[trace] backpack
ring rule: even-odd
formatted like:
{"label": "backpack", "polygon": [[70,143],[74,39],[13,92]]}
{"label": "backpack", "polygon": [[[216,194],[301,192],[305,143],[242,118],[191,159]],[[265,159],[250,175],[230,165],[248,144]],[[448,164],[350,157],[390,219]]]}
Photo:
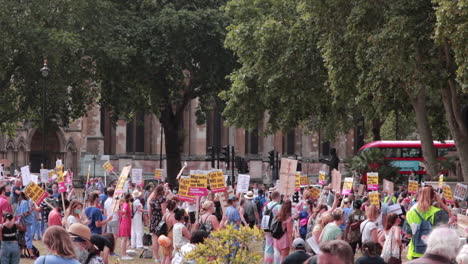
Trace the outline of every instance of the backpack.
{"label": "backpack", "polygon": [[156,230],[155,234],[158,236],[164,235],[167,236],[168,234],[168,227],[166,221],[163,219],[161,219],[161,220],[156,228]]}
{"label": "backpack", "polygon": [[429,219],[431,216],[426,220],[422,217],[416,209],[415,210],[415,211],[418,216],[421,220],[421,222],[417,227],[416,231],[413,238],[414,248],[415,252],[419,254],[424,254],[426,250],[427,246],[426,242],[425,241],[428,235],[431,233],[432,229],[432,225]]}
{"label": "backpack", "polygon": [[209,217],[210,216],[206,217],[206,218],[204,222],[202,222],[202,218],[200,218],[199,225],[198,231],[199,229],[205,233],[205,237],[208,237],[213,228],[211,222],[207,222]]}
{"label": "backpack", "polygon": [[271,233],[273,238],[280,239],[284,234],[285,233],[282,227],[282,221],[279,220],[275,218],[272,223],[271,228]]}
{"label": "backpack", "polygon": [[255,204],[257,208],[258,213],[260,218],[262,218],[262,212],[263,206],[265,202],[265,198],[259,196],[255,198]]}
{"label": "backpack", "polygon": [[265,211],[263,217],[262,215],[261,228],[266,232],[271,232],[271,229],[273,217],[271,217],[272,212],[274,208],[279,204],[277,203],[270,208],[268,208],[268,204],[265,208]]}
{"label": "backpack", "polygon": [[151,234],[145,233],[143,236],[143,245],[146,246],[151,246],[152,244],[152,238]]}

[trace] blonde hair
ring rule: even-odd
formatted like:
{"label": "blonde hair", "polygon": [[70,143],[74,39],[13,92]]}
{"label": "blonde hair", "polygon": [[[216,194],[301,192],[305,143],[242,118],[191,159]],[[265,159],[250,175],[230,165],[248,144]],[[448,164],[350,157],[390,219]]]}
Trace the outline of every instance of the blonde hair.
{"label": "blonde hair", "polygon": [[433,191],[432,187],[426,186],[425,187],[424,186],[419,194],[417,203],[417,207],[420,213],[422,213],[427,211],[430,209],[432,202],[433,197],[434,199],[434,189]]}
{"label": "blonde hair", "polygon": [[327,212],[326,212],[322,214],[318,221],[319,224],[323,227],[325,227],[327,224],[332,222],[333,221],[333,217],[331,213]]}
{"label": "blonde hair", "polygon": [[209,201],[205,201],[203,204],[202,209],[205,211],[209,210],[210,208],[214,207],[214,203],[213,202],[208,200]]}
{"label": "blonde hair", "polygon": [[67,258],[75,258],[75,253],[72,242],[67,231],[63,227],[57,226],[52,226],[47,228],[43,237],[43,242],[49,249],[53,253],[59,256]]}
{"label": "blonde hair", "polygon": [[371,221],[375,221],[379,216],[380,212],[376,205],[370,205],[370,206],[366,208],[366,215],[367,219]]}

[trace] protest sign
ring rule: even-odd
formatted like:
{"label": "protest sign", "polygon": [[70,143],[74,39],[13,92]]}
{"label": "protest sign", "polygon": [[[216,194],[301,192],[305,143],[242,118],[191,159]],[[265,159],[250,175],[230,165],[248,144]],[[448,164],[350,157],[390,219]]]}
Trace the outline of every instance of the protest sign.
{"label": "protest sign", "polygon": [[311,191],[311,195],[314,199],[318,199],[320,196],[321,190],[319,188],[313,187],[309,190]]}
{"label": "protest sign", "polygon": [[380,207],[379,193],[377,192],[372,192],[368,195],[370,202],[370,204],[376,205],[376,206]]}
{"label": "protest sign", "polygon": [[60,165],[56,167],[57,181],[58,182],[63,182],[65,181],[63,171],[63,165]]}
{"label": "protest sign", "polygon": [[331,188],[334,192],[338,194],[340,193],[341,181],[341,176],[340,172],[335,169],[333,169],[331,173],[332,182],[331,183]]}
{"label": "protest sign", "polygon": [[236,192],[239,193],[245,193],[248,191],[250,180],[250,175],[240,174],[238,175],[237,188]]}
{"label": "protest sign", "polygon": [[104,163],[103,166],[104,170],[109,173],[110,171],[111,173],[114,169],[114,166],[113,168],[112,164],[108,161]]}
{"label": "protest sign", "polygon": [[353,178],[351,177],[346,177],[343,184],[342,195],[350,195],[352,193],[353,183]]}
{"label": "protest sign", "polygon": [[457,183],[453,197],[460,200],[465,200],[468,187],[468,186],[460,183]]}
{"label": "protest sign", "polygon": [[385,179],[383,181],[383,191],[389,194],[394,194],[394,183]]}
{"label": "protest sign", "polygon": [[281,161],[280,176],[279,193],[285,195],[293,195],[295,191],[296,180],[297,160],[282,158]]}
{"label": "protest sign", "polygon": [[191,181],[190,177],[186,176],[181,176],[179,180],[179,187],[178,196],[179,200],[183,201],[194,202],[195,200],[194,196],[190,195],[189,194],[190,187],[191,183]]}
{"label": "protest sign", "polygon": [[363,195],[365,190],[365,187],[367,187],[363,184],[359,184],[358,191],[358,195]]}
{"label": "protest sign", "polygon": [[131,170],[132,182],[138,185],[141,184],[142,180],[142,173],[143,173],[141,168],[135,168]]}
{"label": "protest sign", "polygon": [[302,176],[301,174],[300,179],[300,184],[303,188],[304,187],[308,185],[308,177],[306,176]]}
{"label": "protest sign", "polygon": [[65,193],[67,189],[66,186],[65,181],[61,181],[63,182],[58,182],[58,189],[59,193]]}
{"label": "protest sign", "polygon": [[462,237],[466,237],[467,236],[467,232],[466,231],[468,227],[468,216],[462,215],[463,214],[458,214],[457,217],[457,227],[458,235]]}
{"label": "protest sign", "polygon": [[40,205],[45,198],[49,196],[49,193],[45,192],[40,186],[33,182],[31,182],[25,187],[24,192],[24,194],[32,200],[38,205]]}
{"label": "protest sign", "polygon": [[438,187],[439,189],[443,189],[444,183],[444,176],[442,173],[439,177],[439,183]]}
{"label": "protest sign", "polygon": [[155,174],[155,179],[158,180],[162,180],[162,175],[163,169],[155,169],[154,176]]}
{"label": "protest sign", "polygon": [[222,171],[213,171],[208,174],[208,177],[211,191],[214,193],[222,192],[226,191],[226,186],[223,173]]}
{"label": "protest sign", "polygon": [[125,166],[122,170],[117,183],[116,186],[114,194],[120,195],[123,191],[125,183],[127,179],[131,169],[131,166]]}
{"label": "protest sign", "polygon": [[379,189],[378,178],[378,173],[376,172],[368,172],[367,175],[367,190],[377,191]]}
{"label": "protest sign", "polygon": [[412,194],[416,194],[417,193],[419,188],[418,183],[418,182],[413,180],[409,180],[408,183],[408,193]]}
{"label": "protest sign", "polygon": [[21,175],[23,183],[23,185],[27,185],[29,184],[31,180],[29,166],[27,165],[22,167],[21,168]]}
{"label": "protest sign", "polygon": [[225,211],[228,206],[229,208],[228,202],[229,198],[234,197],[235,197],[235,194],[233,188],[230,186],[228,186],[224,192],[220,192],[215,194],[219,199],[221,206],[221,210],[222,208],[223,212]]}
{"label": "protest sign", "polygon": [[62,166],[63,168],[63,164],[61,159],[57,159],[56,162],[56,167]]}
{"label": "protest sign", "polygon": [[194,196],[206,196],[208,193],[207,186],[208,188],[208,176],[206,171],[197,170],[195,171],[190,171],[190,177],[191,181],[189,189],[189,195]]}
{"label": "protest sign", "polygon": [[321,185],[325,185],[326,184],[326,180],[325,177],[326,173],[323,171],[319,171],[319,179],[318,183]]}
{"label": "protest sign", "polygon": [[389,206],[388,207],[388,211],[387,215],[392,214],[390,213],[394,213],[398,215],[399,215],[403,213],[401,207],[401,205],[399,204],[394,204]]}
{"label": "protest sign", "polygon": [[47,183],[49,178],[48,176],[49,172],[49,170],[45,169],[40,169],[40,178],[42,183]]}
{"label": "protest sign", "polygon": [[446,202],[448,203],[452,203],[452,204],[454,203],[454,199],[453,196],[452,191],[449,185],[445,184],[443,186],[443,195],[445,199]]}
{"label": "protest sign", "polygon": [[30,174],[30,177],[31,181],[35,183],[36,184],[38,184],[38,175],[32,174]]}
{"label": "protest sign", "polygon": [[297,174],[296,172],[295,179],[295,191],[300,191],[300,179],[301,175],[299,171]]}

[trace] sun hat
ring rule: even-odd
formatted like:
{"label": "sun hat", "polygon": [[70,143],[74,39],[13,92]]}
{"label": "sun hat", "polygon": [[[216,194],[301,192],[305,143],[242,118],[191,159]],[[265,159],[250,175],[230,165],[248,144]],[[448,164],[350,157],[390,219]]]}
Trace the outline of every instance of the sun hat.
{"label": "sun hat", "polygon": [[83,224],[79,223],[74,223],[68,228],[68,232],[72,238],[80,238],[84,240],[90,241],[91,237],[91,232],[89,227]]}
{"label": "sun hat", "polygon": [[248,191],[246,194],[245,196],[244,194],[244,198],[250,200],[254,199],[254,193],[252,191]]}
{"label": "sun hat", "polygon": [[135,189],[132,193],[132,196],[135,198],[141,196],[142,194],[140,191],[136,190]]}

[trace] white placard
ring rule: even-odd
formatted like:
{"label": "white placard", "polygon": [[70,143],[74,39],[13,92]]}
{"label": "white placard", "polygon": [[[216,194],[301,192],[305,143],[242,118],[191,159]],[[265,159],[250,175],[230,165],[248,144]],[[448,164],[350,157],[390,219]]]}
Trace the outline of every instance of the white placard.
{"label": "white placard", "polygon": [[62,162],[61,158],[60,160],[59,158],[56,162],[56,167],[63,165]]}
{"label": "white placard", "polygon": [[1,162],[0,164],[0,177],[3,178],[4,176],[4,166]]}
{"label": "white placard", "polygon": [[403,213],[401,207],[401,205],[399,204],[395,204],[388,207],[388,214],[393,213],[394,213],[398,215],[402,214]]}
{"label": "white placard", "polygon": [[131,172],[132,178],[132,182],[138,185],[141,184],[142,180],[142,169],[136,168],[137,169],[132,169]]}
{"label": "white placard", "polygon": [[460,183],[457,183],[455,190],[453,194],[453,197],[460,200],[465,200],[467,191],[468,190],[468,186]]}
{"label": "white placard", "polygon": [[29,167],[28,165],[21,167],[21,175],[23,183],[23,186],[25,186],[29,184],[31,180],[31,177]]}
{"label": "white placard", "polygon": [[240,174],[238,176],[237,188],[236,191],[238,193],[244,193],[248,192],[250,181],[250,175]]}
{"label": "white placard", "polygon": [[311,236],[310,238],[306,240],[306,241],[314,252],[314,253],[318,255],[320,252],[319,246],[317,242],[315,240],[314,236]]}
{"label": "white placard", "polygon": [[35,183],[36,184],[38,184],[38,175],[32,174],[30,176],[31,181]]}
{"label": "white placard", "polygon": [[47,183],[48,181],[48,176],[49,170],[45,169],[40,169],[40,178],[42,183]]}

